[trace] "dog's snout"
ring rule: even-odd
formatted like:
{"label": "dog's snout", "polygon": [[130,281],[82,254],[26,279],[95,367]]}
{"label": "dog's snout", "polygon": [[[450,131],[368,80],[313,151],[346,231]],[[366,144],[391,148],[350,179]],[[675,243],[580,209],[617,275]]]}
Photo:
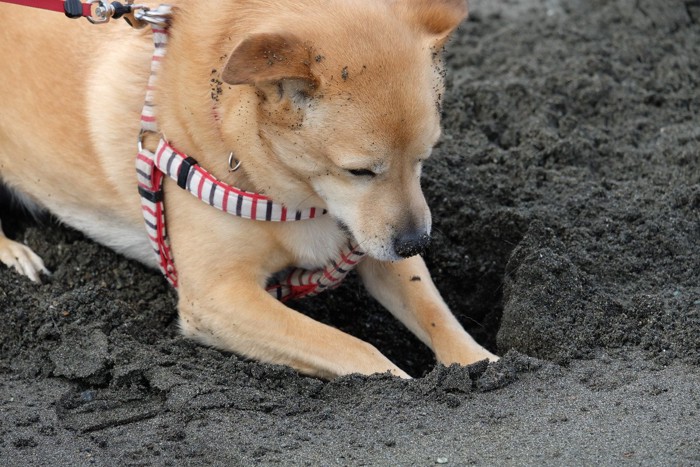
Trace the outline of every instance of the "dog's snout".
{"label": "dog's snout", "polygon": [[423,253],[429,245],[431,237],[425,230],[422,229],[418,230],[411,230],[401,233],[394,238],[394,248],[396,253],[401,257],[406,258]]}

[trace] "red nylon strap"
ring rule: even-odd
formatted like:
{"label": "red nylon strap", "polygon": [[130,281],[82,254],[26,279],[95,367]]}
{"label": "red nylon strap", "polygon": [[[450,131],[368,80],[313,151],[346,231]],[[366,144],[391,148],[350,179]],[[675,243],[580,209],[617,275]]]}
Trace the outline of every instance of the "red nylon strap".
{"label": "red nylon strap", "polygon": [[[0,0],[4,3],[10,3],[25,6],[41,9],[63,13],[65,12],[64,5],[66,1],[60,0]],[[91,17],[91,5],[83,2],[82,7],[82,15],[85,17]]]}

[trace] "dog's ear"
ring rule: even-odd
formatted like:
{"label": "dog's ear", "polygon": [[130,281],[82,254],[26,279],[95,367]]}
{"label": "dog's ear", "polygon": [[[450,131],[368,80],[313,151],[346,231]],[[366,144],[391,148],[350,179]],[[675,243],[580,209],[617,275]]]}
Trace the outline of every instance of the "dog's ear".
{"label": "dog's ear", "polygon": [[437,45],[442,45],[447,39],[449,35],[468,15],[468,4],[467,0],[393,0],[393,7],[405,18],[409,21],[415,24],[425,32],[434,38]]}
{"label": "dog's ear", "polygon": [[311,85],[315,84],[315,80],[311,70],[311,48],[291,34],[260,33],[252,35],[239,44],[231,54],[222,73],[222,81],[232,85],[248,84],[257,86],[287,80],[299,80],[308,81]]}

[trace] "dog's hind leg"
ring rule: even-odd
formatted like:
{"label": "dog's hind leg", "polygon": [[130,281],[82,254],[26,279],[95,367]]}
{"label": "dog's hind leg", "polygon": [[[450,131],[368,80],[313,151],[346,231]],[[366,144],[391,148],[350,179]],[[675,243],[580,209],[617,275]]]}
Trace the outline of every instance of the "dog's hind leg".
{"label": "dog's hind leg", "polygon": [[7,238],[2,229],[2,225],[0,220],[0,261],[9,267],[13,268],[21,274],[27,277],[34,282],[40,282],[40,277],[42,273],[48,275],[49,273],[44,264],[42,259],[27,246]]}

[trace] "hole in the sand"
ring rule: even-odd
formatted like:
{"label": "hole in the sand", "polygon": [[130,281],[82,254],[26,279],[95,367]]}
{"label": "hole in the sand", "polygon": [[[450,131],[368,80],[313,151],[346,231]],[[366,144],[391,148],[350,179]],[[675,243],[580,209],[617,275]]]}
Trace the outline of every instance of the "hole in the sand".
{"label": "hole in the sand", "polygon": [[[497,353],[496,339],[503,308],[503,281],[507,262],[513,249],[519,243],[526,228],[527,221],[507,210],[485,214],[481,218],[468,220],[455,216],[444,222],[438,221],[431,248],[425,258],[433,279],[448,305],[468,332],[490,351]],[[357,277],[353,275],[340,288],[320,296],[295,302],[292,306],[313,318],[328,324],[374,345],[393,362],[413,376],[422,376],[434,369],[435,361],[432,352],[400,323],[369,296]],[[456,220],[462,227],[455,229],[449,225]]]}

